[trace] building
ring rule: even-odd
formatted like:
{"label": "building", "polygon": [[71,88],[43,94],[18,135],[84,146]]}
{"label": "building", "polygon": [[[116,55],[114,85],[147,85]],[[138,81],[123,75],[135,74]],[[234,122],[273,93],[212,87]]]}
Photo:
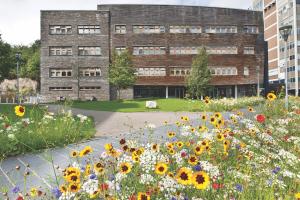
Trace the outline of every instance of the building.
{"label": "building", "polygon": [[121,52],[126,49],[133,54],[133,61],[138,78],[134,87],[121,93],[122,98],[159,97],[184,97],[186,93],[185,84],[185,76],[189,74],[192,61],[199,48],[206,47],[209,57],[209,66],[213,76],[211,83],[213,87],[208,95],[216,97],[231,97],[256,95],[258,78],[262,84],[264,65],[263,17],[261,12],[235,9],[209,7],[169,5],[98,5],[97,11],[41,11],[41,94],[53,100],[60,96],[76,99],[87,99],[93,97],[103,100],[114,99],[116,95],[115,89],[108,84],[108,70],[111,57],[113,51]]}
{"label": "building", "polygon": [[290,94],[299,95],[299,83],[300,79],[299,72],[300,71],[299,64],[299,57],[298,53],[300,46],[298,43],[298,38],[300,38],[300,23],[299,19],[300,13],[300,0],[264,0],[264,9],[265,39],[268,43],[269,71],[269,79],[270,83],[276,84],[285,82],[285,63],[286,53],[285,44],[279,33],[279,28],[285,25],[292,25],[293,29],[288,41],[288,64],[287,68],[288,74],[288,89]]}

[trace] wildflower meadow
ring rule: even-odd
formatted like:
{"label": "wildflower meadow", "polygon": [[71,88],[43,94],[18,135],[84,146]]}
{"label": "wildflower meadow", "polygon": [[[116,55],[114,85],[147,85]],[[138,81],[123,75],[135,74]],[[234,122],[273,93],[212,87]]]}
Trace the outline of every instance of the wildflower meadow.
{"label": "wildflower meadow", "polygon": [[[104,147],[105,151],[95,156],[90,155],[95,150],[90,146],[70,152],[71,164],[58,172],[57,176],[60,181],[54,184],[51,191],[44,191],[37,186],[29,191],[21,191],[18,187],[15,193],[18,199],[36,199],[83,200],[87,199],[124,200],[148,200],[152,199],[163,200],[259,200],[279,200],[300,199],[300,98],[290,97],[289,110],[285,110],[283,100],[270,93],[264,103],[255,107],[250,106],[242,110],[236,110],[225,116],[222,112],[204,112],[196,119],[191,119],[187,116],[181,116],[174,127],[166,121],[161,123],[167,130],[161,138],[153,136],[155,127],[149,123],[145,128],[147,132],[146,138],[141,136],[133,139],[121,138],[117,143],[107,143]],[[209,105],[212,101],[207,97],[204,101]]]}

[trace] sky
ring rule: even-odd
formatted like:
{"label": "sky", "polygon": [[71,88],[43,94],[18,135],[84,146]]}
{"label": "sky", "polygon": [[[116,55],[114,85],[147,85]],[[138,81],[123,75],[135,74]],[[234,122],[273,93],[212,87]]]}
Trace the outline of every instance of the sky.
{"label": "sky", "polygon": [[[3,40],[13,45],[30,45],[36,40],[40,38],[40,10],[97,10],[97,4],[153,4],[153,0],[0,0],[0,33]],[[222,7],[235,8],[248,9],[251,5],[252,0],[156,0],[155,4],[197,5],[202,6],[207,6]]]}

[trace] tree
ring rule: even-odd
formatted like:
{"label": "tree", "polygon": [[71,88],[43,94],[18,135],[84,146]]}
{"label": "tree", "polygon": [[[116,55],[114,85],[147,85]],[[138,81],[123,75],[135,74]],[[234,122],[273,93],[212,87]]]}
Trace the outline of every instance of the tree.
{"label": "tree", "polygon": [[0,36],[0,81],[6,78],[10,78],[10,72],[13,67],[14,67],[14,63],[12,54],[12,50],[11,46],[3,41],[2,40]]}
{"label": "tree", "polygon": [[211,80],[211,74],[209,69],[208,68],[208,54],[206,53],[206,49],[203,47],[200,51],[199,49],[197,56],[193,58],[191,69],[191,71],[186,81],[187,83],[187,88],[191,96],[197,97],[198,100],[200,98],[199,97],[204,95],[208,88],[210,80]]}
{"label": "tree", "polygon": [[136,78],[135,71],[133,67],[132,60],[131,56],[128,51],[125,51],[119,54],[116,52],[113,53],[112,62],[109,69],[109,80],[110,84],[116,87],[118,98],[119,99],[120,99],[120,95],[121,89],[126,89],[134,85]]}

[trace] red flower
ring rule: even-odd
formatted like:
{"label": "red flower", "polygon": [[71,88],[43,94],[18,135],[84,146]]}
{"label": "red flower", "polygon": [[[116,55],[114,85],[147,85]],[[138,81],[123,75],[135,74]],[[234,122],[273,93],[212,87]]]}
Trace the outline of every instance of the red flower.
{"label": "red flower", "polygon": [[136,200],[136,196],[137,195],[133,194],[129,197],[129,200]]}
{"label": "red flower", "polygon": [[16,200],[23,200],[25,199],[21,196],[18,196]]}
{"label": "red flower", "polygon": [[223,188],[225,186],[223,184],[213,183],[212,186],[214,190],[215,188],[215,190]]}
{"label": "red flower", "polygon": [[101,190],[103,191],[108,190],[108,186],[109,188],[108,184],[104,183],[100,185]]}
{"label": "red flower", "polygon": [[286,141],[288,140],[290,136],[287,135],[283,137],[283,140]]}
{"label": "red flower", "polygon": [[264,123],[266,118],[263,114],[260,114],[256,116],[256,120],[260,123]]}
{"label": "red flower", "polygon": [[6,129],[10,127],[10,125],[6,123],[4,126],[5,129],[6,127]]}
{"label": "red flower", "polygon": [[186,157],[187,154],[184,152],[182,152],[181,155],[181,157]]}

